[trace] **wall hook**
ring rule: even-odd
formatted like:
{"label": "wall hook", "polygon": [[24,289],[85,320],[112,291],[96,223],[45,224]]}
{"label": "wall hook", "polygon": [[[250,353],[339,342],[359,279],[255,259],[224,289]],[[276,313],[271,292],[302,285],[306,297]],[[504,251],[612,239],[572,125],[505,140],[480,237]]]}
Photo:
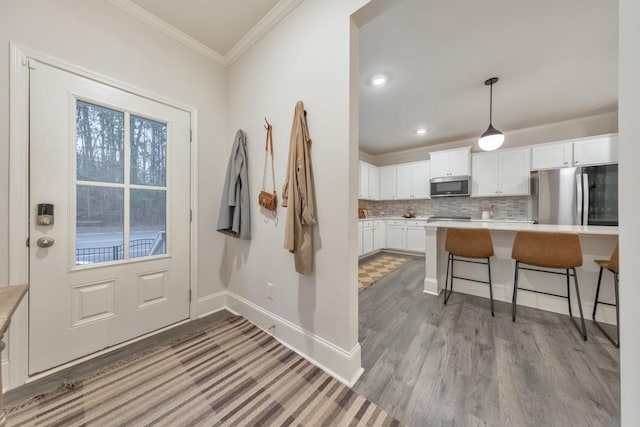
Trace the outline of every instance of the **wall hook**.
{"label": "wall hook", "polygon": [[264,119],[266,123],[265,129],[267,129],[267,130],[272,127],[271,125],[266,118],[266,116]]}

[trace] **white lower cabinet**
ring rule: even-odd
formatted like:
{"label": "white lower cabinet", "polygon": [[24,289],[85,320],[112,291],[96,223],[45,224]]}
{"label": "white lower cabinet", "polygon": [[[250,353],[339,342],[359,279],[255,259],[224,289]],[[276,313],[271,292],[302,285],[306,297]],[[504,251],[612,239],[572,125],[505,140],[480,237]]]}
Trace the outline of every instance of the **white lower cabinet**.
{"label": "white lower cabinet", "polygon": [[359,221],[358,227],[359,235],[359,256],[364,256],[376,251],[384,249],[422,253],[425,253],[425,234],[424,227],[427,221],[421,220],[369,220],[365,221]]}
{"label": "white lower cabinet", "polygon": [[382,249],[386,246],[386,231],[385,222],[382,220],[375,220],[373,228],[373,250],[376,251]]}
{"label": "white lower cabinet", "polygon": [[395,220],[388,220],[387,223],[387,243],[386,247],[390,249],[405,250],[406,242],[405,234],[406,232],[406,226],[405,221]]}
{"label": "white lower cabinet", "polygon": [[367,224],[371,221],[367,221],[363,227],[363,239],[362,237],[363,254],[367,254],[374,251],[373,233],[374,233],[372,224]]}
{"label": "white lower cabinet", "polygon": [[423,221],[407,221],[406,234],[406,251],[425,253],[426,249],[426,240],[424,225],[427,223]]}

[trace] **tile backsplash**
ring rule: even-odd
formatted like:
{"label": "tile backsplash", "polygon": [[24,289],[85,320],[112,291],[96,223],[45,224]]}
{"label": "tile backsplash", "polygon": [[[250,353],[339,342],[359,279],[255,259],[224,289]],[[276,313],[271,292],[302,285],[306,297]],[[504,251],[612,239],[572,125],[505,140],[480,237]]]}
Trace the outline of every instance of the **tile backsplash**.
{"label": "tile backsplash", "polygon": [[481,198],[459,197],[448,197],[420,200],[407,200],[377,201],[359,200],[359,207],[366,209],[370,217],[393,216],[399,216],[405,213],[409,208],[413,209],[417,216],[448,215],[469,216],[473,219],[479,219],[481,215],[481,207],[493,206],[493,218],[499,219],[530,220],[530,197],[524,196],[517,197],[499,197]]}

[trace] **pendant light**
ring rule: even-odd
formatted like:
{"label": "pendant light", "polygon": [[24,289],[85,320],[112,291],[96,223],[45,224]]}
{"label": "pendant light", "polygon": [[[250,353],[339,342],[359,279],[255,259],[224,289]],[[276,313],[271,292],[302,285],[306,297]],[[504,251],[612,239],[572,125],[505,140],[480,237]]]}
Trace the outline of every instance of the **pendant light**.
{"label": "pendant light", "polygon": [[500,131],[494,128],[492,124],[492,90],[493,84],[498,82],[498,77],[493,77],[487,80],[483,83],[490,86],[490,122],[489,126],[485,132],[480,136],[479,141],[479,145],[481,149],[486,151],[490,151],[494,150],[498,148],[503,145],[504,139],[504,134]]}

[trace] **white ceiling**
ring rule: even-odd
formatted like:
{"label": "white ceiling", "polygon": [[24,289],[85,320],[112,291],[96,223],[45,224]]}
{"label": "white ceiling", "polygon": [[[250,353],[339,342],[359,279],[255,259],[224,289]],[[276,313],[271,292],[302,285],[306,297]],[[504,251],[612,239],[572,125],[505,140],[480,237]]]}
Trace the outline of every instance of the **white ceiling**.
{"label": "white ceiling", "polygon": [[[526,1],[502,0],[403,0],[399,4],[362,27],[360,31],[360,149],[372,155],[479,136],[488,126],[489,88],[483,81],[497,75],[501,80],[494,86],[493,123],[496,128],[506,131],[617,110],[617,55],[618,13],[617,1],[589,0],[548,0]],[[371,76],[381,72],[389,75],[390,81],[384,88],[373,88],[369,83]],[[431,129],[426,136],[416,136],[414,130],[422,126]]]}
{"label": "white ceiling", "polygon": [[276,5],[279,0],[171,0],[130,0],[137,5],[220,54],[224,55]]}

